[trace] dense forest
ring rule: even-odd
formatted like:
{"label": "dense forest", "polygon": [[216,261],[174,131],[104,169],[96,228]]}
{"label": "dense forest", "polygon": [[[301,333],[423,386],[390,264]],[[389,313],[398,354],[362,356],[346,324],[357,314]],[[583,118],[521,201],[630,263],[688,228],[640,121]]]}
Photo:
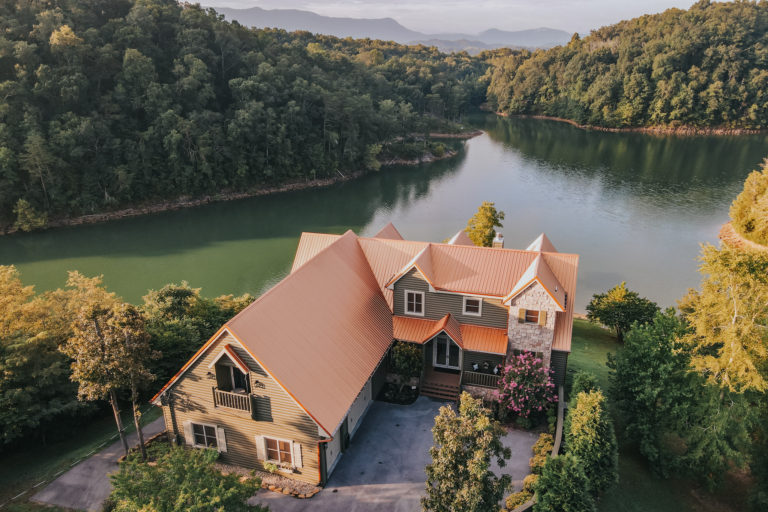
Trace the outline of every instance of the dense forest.
{"label": "dense forest", "polygon": [[243,189],[288,181],[335,176],[341,171],[377,168],[382,144],[413,134],[453,125],[471,105],[483,102],[487,84],[481,81],[487,64],[465,54],[444,55],[433,48],[404,46],[380,41],[344,39],[274,30],[256,30],[223,21],[214,11],[170,0],[11,0],[0,5],[0,229],[21,219],[27,228],[43,224],[43,218],[85,214],[128,204]]}
{"label": "dense forest", "polygon": [[687,10],[671,9],[659,14],[643,16],[599,29],[582,39],[576,34],[567,45],[537,52],[501,50],[484,55],[494,65],[488,93],[489,104],[503,113],[545,115],[569,119],[581,124],[609,127],[668,126],[682,125],[695,127],[762,128],[768,125],[768,3],[743,1],[719,3],[702,0]]}

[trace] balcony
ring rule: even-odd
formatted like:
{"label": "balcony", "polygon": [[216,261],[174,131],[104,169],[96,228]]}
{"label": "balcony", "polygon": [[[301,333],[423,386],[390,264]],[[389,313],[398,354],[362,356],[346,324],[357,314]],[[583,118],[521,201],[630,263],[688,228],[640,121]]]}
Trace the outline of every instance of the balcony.
{"label": "balcony", "polygon": [[214,386],[213,393],[214,403],[216,407],[223,407],[236,410],[244,411],[252,413],[252,404],[251,395],[246,393],[238,393],[220,390]]}
{"label": "balcony", "polygon": [[462,384],[469,385],[492,388],[497,388],[499,382],[500,376],[489,373],[484,373],[468,371],[463,371]]}

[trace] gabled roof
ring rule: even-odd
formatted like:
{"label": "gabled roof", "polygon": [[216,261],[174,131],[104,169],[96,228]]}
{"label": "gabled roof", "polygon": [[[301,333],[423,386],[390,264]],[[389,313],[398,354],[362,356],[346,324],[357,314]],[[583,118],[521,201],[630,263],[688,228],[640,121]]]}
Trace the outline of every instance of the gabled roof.
{"label": "gabled roof", "polygon": [[403,240],[403,237],[391,222],[390,222],[380,230],[374,237],[380,239]]}
{"label": "gabled roof", "polygon": [[[354,233],[349,230],[297,268],[293,272],[228,322],[224,326],[258,362],[314,420],[330,436],[335,431],[362,388],[380,363],[393,338],[391,312]],[[312,237],[313,244],[319,239]]]}
{"label": "gabled roof", "polygon": [[545,233],[541,233],[526,249],[527,251],[546,252],[558,252],[554,246]]}
{"label": "gabled roof", "polygon": [[[552,349],[570,351],[572,331],[571,327],[578,272],[579,255],[555,252],[491,248],[412,241],[369,238],[357,238],[358,242],[385,297],[391,310],[393,306],[392,290],[385,287],[429,245],[430,275],[426,276],[436,291],[463,293],[502,299],[510,294],[520,283],[522,277],[539,255],[553,277],[545,269],[538,274],[543,286],[558,296],[565,311],[557,313]],[[340,235],[324,235],[304,234],[301,238],[297,251],[294,269],[302,262],[308,261],[330,240],[336,239]],[[540,236],[541,247],[554,249],[553,244]],[[562,297],[553,289],[564,290]]]}
{"label": "gabled roof", "polygon": [[522,275],[511,292],[504,298],[503,303],[508,304],[515,297],[521,293],[534,283],[537,282],[548,292],[559,311],[565,312],[565,290],[559,282],[550,268],[544,260],[540,253]]}
{"label": "gabled roof", "polygon": [[467,324],[460,324],[449,314],[438,320],[398,316],[393,316],[393,337],[398,340],[421,344],[425,343],[444,330],[455,342],[465,350],[503,355],[507,352],[508,337],[506,329],[492,328]]}
{"label": "gabled roof", "polygon": [[393,316],[393,338],[399,340],[422,344],[430,340],[439,334],[444,332],[461,347],[464,348],[461,326],[451,314],[447,314],[438,320],[434,320],[397,316]]}
{"label": "gabled roof", "polygon": [[450,240],[446,244],[453,245],[476,246],[469,237],[465,230],[461,230],[454,235]]}

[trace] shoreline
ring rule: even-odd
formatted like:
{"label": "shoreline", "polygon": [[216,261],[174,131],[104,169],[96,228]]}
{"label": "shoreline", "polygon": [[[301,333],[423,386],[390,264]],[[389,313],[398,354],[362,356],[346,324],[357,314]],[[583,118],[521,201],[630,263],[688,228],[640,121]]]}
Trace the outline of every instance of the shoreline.
{"label": "shoreline", "polygon": [[668,135],[689,136],[709,135],[720,136],[754,135],[759,134],[768,133],[768,129],[754,129],[738,128],[716,127],[697,127],[688,125],[674,126],[619,127],[607,127],[581,124],[571,119],[561,118],[553,116],[526,114],[509,114],[498,111],[494,113],[500,117],[546,120],[559,122],[568,124],[577,128],[588,131],[597,131],[615,133],[640,133],[664,136]]}
{"label": "shoreline", "polygon": [[722,226],[718,234],[718,238],[726,245],[734,249],[751,250],[762,252],[768,252],[768,246],[762,245],[747,239],[737,232],[732,223],[729,221]]}
{"label": "shoreline", "polygon": [[[179,197],[175,199],[156,202],[151,202],[141,205],[122,209],[72,217],[57,218],[48,222],[45,228],[33,231],[44,231],[52,228],[56,228],[108,222],[114,220],[202,206],[213,203],[236,200],[315,188],[322,188],[360,178],[375,171],[365,170],[360,170],[345,174],[337,170],[338,176],[326,178],[302,181],[296,181],[273,186],[252,189],[241,192],[222,192],[194,198],[187,196]],[[447,150],[444,155],[437,157],[428,152],[417,158],[411,159],[395,158],[380,162],[382,167],[386,167],[398,165],[413,166],[451,158],[459,154],[459,151]],[[450,138],[467,140],[482,134],[481,130],[455,134],[429,134],[435,138]],[[11,235],[21,231],[12,227],[0,228],[0,236]]]}

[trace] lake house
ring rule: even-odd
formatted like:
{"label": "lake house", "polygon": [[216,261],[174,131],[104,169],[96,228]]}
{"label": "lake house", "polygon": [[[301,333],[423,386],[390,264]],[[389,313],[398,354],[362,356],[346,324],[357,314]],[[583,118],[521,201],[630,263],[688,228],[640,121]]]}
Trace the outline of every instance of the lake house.
{"label": "lake house", "polygon": [[344,235],[302,233],[290,274],[227,323],[169,380],[151,401],[162,408],[168,433],[172,440],[195,447],[216,447],[224,462],[260,470],[266,462],[274,463],[284,475],[323,485],[361,423],[368,408],[387,381],[390,347],[397,341],[417,344],[422,347],[424,362],[419,392],[436,398],[455,399],[462,388],[477,394],[486,393],[498,384],[498,369],[515,351],[534,351],[550,366],[557,382],[563,382],[570,345],[578,255],[559,253],[543,233],[525,250],[506,249],[501,234],[496,237],[493,248],[475,247],[463,231],[445,243],[406,241],[390,223],[374,237],[360,237],[348,230]]}

